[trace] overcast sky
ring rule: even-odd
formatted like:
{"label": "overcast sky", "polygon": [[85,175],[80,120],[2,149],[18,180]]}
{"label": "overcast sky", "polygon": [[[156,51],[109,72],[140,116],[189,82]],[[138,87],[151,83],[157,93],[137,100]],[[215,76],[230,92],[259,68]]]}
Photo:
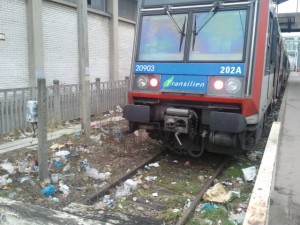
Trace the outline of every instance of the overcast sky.
{"label": "overcast sky", "polygon": [[[289,1],[279,4],[278,8],[278,12],[280,13],[295,12],[300,12],[300,0],[287,0]],[[298,11],[297,8],[297,1],[298,3]]]}

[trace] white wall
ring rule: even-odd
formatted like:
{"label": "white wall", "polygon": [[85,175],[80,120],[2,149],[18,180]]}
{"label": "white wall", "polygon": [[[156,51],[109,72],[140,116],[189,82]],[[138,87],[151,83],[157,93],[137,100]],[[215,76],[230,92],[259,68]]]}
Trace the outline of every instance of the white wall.
{"label": "white wall", "polygon": [[108,81],[109,79],[109,22],[109,18],[101,16],[91,13],[89,13],[88,18],[88,25],[89,53],[90,75],[91,82],[95,82],[95,78],[101,78],[101,81]]}
{"label": "white wall", "polygon": [[[79,82],[77,18],[77,13],[76,8],[49,1],[43,1],[42,9],[43,21],[44,63],[44,72],[46,77],[47,85],[52,85],[55,79],[59,80],[61,84],[75,84]],[[27,29],[26,0],[0,0],[0,33],[4,33],[6,37],[6,41],[0,41],[0,89],[23,87],[29,87],[28,39]],[[95,78],[101,78],[101,81],[109,81],[109,40],[110,36],[109,31],[109,17],[89,12],[88,16],[90,75],[91,82],[95,82]],[[123,79],[130,74],[135,25],[123,21],[119,21],[119,79]]]}
{"label": "white wall", "polygon": [[119,22],[119,79],[124,79],[125,76],[129,76],[130,75],[132,56],[133,46],[135,30],[135,25],[120,21]]}
{"label": "white wall", "polygon": [[29,74],[28,51],[27,26],[26,4],[25,0],[0,0],[0,33],[5,33],[5,40],[0,40],[0,89],[5,89],[14,88],[25,87],[29,85]]}
{"label": "white wall", "polygon": [[77,13],[75,8],[73,8],[51,2],[43,1],[43,21],[44,55],[44,67],[47,85],[53,84],[53,80],[55,79],[59,80],[61,84],[74,84],[79,82],[78,73],[78,45],[77,22]]}

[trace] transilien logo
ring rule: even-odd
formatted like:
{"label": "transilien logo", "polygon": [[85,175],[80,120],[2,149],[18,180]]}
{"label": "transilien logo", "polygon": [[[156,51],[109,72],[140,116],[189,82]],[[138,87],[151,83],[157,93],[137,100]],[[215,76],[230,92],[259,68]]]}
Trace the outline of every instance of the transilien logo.
{"label": "transilien logo", "polygon": [[164,88],[165,88],[169,87],[172,83],[174,79],[174,76],[171,77],[164,82],[163,87]]}

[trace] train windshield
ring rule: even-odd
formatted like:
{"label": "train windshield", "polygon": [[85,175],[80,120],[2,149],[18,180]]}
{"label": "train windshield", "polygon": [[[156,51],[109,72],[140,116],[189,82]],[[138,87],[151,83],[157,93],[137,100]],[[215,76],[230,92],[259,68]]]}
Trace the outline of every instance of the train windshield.
{"label": "train windshield", "polygon": [[230,11],[216,11],[214,15],[209,15],[209,12],[200,12],[194,14],[194,20],[191,44],[190,46],[189,61],[242,61],[243,59],[244,48],[245,38],[246,20],[247,10],[232,10]]}
{"label": "train windshield", "polygon": [[183,61],[184,55],[186,32],[187,14],[174,14],[170,16],[166,15],[144,16],[142,18],[142,26],[138,56],[138,61]]}

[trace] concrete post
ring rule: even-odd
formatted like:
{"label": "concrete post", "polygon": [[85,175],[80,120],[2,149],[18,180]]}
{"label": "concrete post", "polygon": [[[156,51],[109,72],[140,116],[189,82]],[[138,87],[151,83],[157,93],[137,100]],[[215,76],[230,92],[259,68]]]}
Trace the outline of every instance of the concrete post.
{"label": "concrete post", "polygon": [[129,76],[125,76],[125,82],[126,88],[125,101],[125,105],[129,104],[128,103],[128,95],[130,83]]}
{"label": "concrete post", "polygon": [[54,85],[53,89],[54,95],[54,111],[55,115],[54,116],[55,122],[60,123],[61,123],[61,108],[60,101],[59,84],[59,80],[53,80],[53,85]]}
{"label": "concrete post", "polygon": [[100,110],[101,101],[100,103],[101,99],[101,95],[100,97],[101,91],[100,78],[96,78],[96,102],[97,100],[96,105],[96,110],[97,114],[100,114],[101,112],[101,108]]}
{"label": "concrete post", "polygon": [[47,141],[47,95],[46,82],[45,78],[38,78],[37,82],[38,84],[38,154],[39,176],[39,180],[42,181],[46,178],[48,177],[48,162]]}
{"label": "concrete post", "polygon": [[37,78],[44,77],[44,62],[43,39],[43,31],[42,8],[42,0],[27,0],[27,29],[28,33],[29,59],[29,83],[30,87],[36,87],[37,83]]}
{"label": "concrete post", "polygon": [[91,108],[90,101],[91,103],[90,94],[90,72],[89,63],[88,40],[88,34],[87,11],[87,0],[78,0],[77,6],[78,6],[77,10],[78,16],[78,36],[79,58],[79,70],[80,92],[80,100],[81,98],[80,110],[82,122],[82,131],[85,136],[89,137],[91,132],[90,123]]}
{"label": "concrete post", "polygon": [[109,0],[108,3],[108,11],[112,16],[110,20],[110,69],[110,81],[117,80],[119,76],[118,72],[119,68],[119,46],[118,42],[119,42],[118,22],[118,13],[119,15],[118,8],[118,0]]}

